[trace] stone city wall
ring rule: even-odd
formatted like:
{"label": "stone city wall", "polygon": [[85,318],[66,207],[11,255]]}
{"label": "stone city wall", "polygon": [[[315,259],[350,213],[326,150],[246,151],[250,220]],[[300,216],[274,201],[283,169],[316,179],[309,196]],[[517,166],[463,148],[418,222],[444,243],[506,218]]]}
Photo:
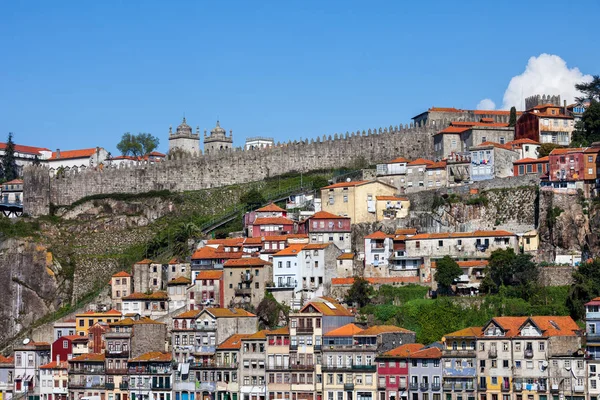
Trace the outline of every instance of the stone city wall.
{"label": "stone city wall", "polygon": [[305,171],[336,168],[349,165],[361,158],[372,164],[403,156],[408,158],[433,157],[433,146],[432,135],[439,129],[440,121],[435,124],[429,122],[420,126],[388,127],[331,137],[326,137],[278,145],[270,148],[245,151],[239,149],[229,152],[207,155],[195,154],[187,158],[173,159],[154,164],[141,163],[116,167],[106,167],[102,170],[68,171],[62,176],[51,177],[45,167],[29,167],[24,172],[24,211],[31,215],[49,214],[50,205],[68,205],[86,196],[111,193],[140,193],[155,190],[186,191],[197,190],[234,184],[241,184],[294,171]]}

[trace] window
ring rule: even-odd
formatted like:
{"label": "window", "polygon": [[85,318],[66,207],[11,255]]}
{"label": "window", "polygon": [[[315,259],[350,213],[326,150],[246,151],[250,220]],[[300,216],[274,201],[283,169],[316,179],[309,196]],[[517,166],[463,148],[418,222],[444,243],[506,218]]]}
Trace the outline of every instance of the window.
{"label": "window", "polygon": [[545,352],[545,343],[543,342],[539,342],[539,351],[543,352],[544,350]]}
{"label": "window", "polygon": [[438,240],[438,247],[443,247],[443,240]]}
{"label": "window", "polygon": [[504,137],[500,137],[500,144],[505,144],[505,138]]}
{"label": "window", "polygon": [[503,360],[503,368],[509,368],[509,360]]}
{"label": "window", "polygon": [[515,363],[515,368],[520,369],[521,367],[521,362],[520,360],[516,360]]}

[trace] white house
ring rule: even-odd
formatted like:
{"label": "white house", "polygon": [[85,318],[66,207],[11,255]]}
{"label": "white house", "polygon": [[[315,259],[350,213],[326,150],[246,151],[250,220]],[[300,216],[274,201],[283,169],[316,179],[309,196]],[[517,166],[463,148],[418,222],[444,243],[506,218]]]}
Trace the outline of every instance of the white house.
{"label": "white house", "polygon": [[389,260],[393,252],[393,235],[388,235],[381,231],[377,231],[369,235],[365,236],[365,272],[371,269],[375,270],[379,269],[383,271],[388,269],[389,264]]}
{"label": "white house", "polygon": [[[17,167],[17,172],[18,176],[22,176],[22,171],[24,166],[31,165],[36,161],[36,159],[42,162],[50,157],[52,153],[50,149],[39,147],[22,145],[18,144],[14,144],[14,154]],[[4,156],[5,151],[7,143],[0,142],[0,158]]]}
{"label": "white house", "polygon": [[47,164],[51,172],[56,172],[60,167],[66,171],[73,170],[77,171],[88,168],[97,168],[107,160],[108,156],[108,152],[104,149],[100,147],[93,148],[74,150],[70,150],[62,151],[58,149],[47,159]]}
{"label": "white house", "polygon": [[156,319],[166,315],[169,311],[169,298],[167,292],[163,291],[157,291],[150,294],[135,292],[121,299],[122,303],[122,311],[124,315],[131,314],[138,314],[143,317],[148,317],[152,319]]}

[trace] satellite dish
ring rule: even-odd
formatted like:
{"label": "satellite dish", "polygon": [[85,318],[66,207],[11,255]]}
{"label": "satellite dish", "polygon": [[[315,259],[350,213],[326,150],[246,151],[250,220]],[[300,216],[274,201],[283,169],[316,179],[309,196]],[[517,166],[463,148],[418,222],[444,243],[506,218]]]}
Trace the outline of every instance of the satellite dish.
{"label": "satellite dish", "polygon": [[347,178],[346,181],[347,182],[351,182],[351,178]]}
{"label": "satellite dish", "polygon": [[542,365],[544,368],[548,367],[548,362],[547,360],[543,360],[542,363]]}
{"label": "satellite dish", "polygon": [[22,345],[27,345],[29,344],[31,340],[29,338],[25,338],[22,343],[24,344]]}

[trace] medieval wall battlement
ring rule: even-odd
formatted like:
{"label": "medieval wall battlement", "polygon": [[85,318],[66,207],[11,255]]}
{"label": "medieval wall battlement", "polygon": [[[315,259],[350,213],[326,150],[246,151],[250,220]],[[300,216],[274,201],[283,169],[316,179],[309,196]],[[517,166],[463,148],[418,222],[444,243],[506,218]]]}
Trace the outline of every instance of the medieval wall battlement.
{"label": "medieval wall battlement", "polygon": [[139,193],[155,190],[189,191],[250,182],[294,171],[305,171],[336,168],[349,165],[355,160],[363,158],[371,164],[403,156],[408,158],[433,157],[433,134],[450,121],[438,121],[434,123],[414,124],[397,127],[382,128],[313,139],[290,142],[263,149],[245,150],[238,148],[232,151],[205,155],[196,153],[184,158],[173,158],[159,163],[149,164],[144,162],[116,167],[106,167],[101,170],[68,171],[62,176],[51,176],[45,167],[28,167],[24,173],[24,211],[31,215],[49,214],[50,204],[68,205],[86,196],[110,193]]}

